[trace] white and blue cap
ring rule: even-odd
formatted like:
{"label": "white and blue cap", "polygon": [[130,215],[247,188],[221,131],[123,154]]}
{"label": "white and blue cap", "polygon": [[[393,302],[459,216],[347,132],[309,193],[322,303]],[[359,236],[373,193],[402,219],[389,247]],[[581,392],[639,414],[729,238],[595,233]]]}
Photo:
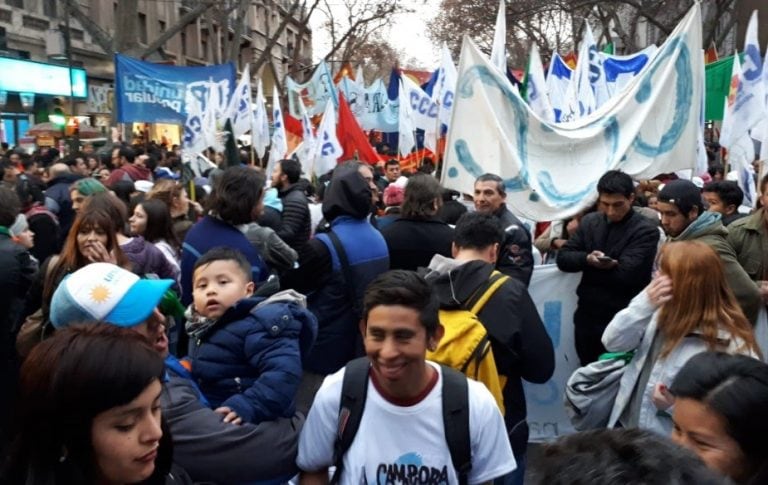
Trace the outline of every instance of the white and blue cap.
{"label": "white and blue cap", "polygon": [[122,327],[130,327],[140,324],[149,317],[173,282],[169,279],[152,280],[144,279],[118,266],[107,263],[92,263],[67,276],[54,292],[50,307],[50,319],[55,328],[62,328],[71,324],[98,321],[104,321]]}

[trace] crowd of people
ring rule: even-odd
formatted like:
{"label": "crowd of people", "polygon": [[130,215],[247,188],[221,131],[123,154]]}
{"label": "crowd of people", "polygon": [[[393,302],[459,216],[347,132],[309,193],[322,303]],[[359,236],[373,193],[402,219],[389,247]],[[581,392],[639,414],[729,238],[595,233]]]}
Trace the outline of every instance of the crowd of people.
{"label": "crowd of people", "polygon": [[[445,190],[430,172],[403,173],[396,159],[377,166],[349,160],[314,182],[305,178],[299,161],[284,158],[267,171],[244,163],[183,180],[178,152],[160,147],[117,146],[97,155],[91,147],[61,159],[55,149],[32,155],[11,150],[1,156],[0,196],[0,342],[0,484],[131,483],[410,483],[589,484],[644,483],[697,484],[768,482],[768,368],[754,330],[768,298],[768,175],[755,183],[761,199],[751,214],[738,213],[744,193],[717,173],[706,185],[668,175],[638,182],[620,171],[607,171],[598,182],[596,205],[565,221],[523,221],[509,210],[503,179],[490,172],[477,177],[472,195]],[[562,272],[580,272],[573,340],[583,368],[618,353],[626,361],[600,429],[581,431],[544,446],[536,459],[530,457],[524,382],[545,383],[555,374],[556,348],[528,291],[535,265],[554,262]]]}

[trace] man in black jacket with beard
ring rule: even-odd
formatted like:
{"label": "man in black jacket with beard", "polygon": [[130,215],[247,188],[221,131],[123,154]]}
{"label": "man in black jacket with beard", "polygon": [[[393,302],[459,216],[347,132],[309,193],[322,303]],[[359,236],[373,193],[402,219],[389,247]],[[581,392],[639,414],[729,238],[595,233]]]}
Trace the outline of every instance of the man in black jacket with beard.
{"label": "man in black jacket with beard", "polygon": [[[524,283],[514,278],[509,278],[501,285],[480,310],[477,315],[490,336],[493,355],[499,373],[507,378],[502,393],[505,410],[505,423],[518,467],[511,475],[520,475],[520,484],[524,474],[525,456],[528,438],[527,412],[522,383],[522,379],[534,383],[544,383],[553,375],[555,362],[553,345]],[[497,217],[473,211],[464,215],[457,221],[452,248],[453,259],[436,254],[430,263],[426,279],[431,282],[441,309],[457,309],[466,307],[468,300],[479,291],[484,291],[494,270],[506,234]]]}
{"label": "man in black jacket with beard", "polygon": [[285,159],[276,163],[272,175],[271,185],[278,189],[278,196],[283,204],[282,217],[282,222],[276,231],[278,236],[293,249],[299,252],[309,239],[311,232],[311,219],[307,197],[304,192],[306,186],[298,183],[301,175],[301,165],[297,160]]}
{"label": "man in black jacket with beard", "polygon": [[575,346],[582,366],[595,361],[605,350],[601,342],[603,331],[615,314],[626,307],[629,303],[650,281],[660,233],[657,226],[647,218],[631,209],[634,199],[634,185],[629,175],[616,170],[606,172],[598,182],[598,211],[587,215],[583,218],[575,234],[567,241],[558,254],[557,263],[559,269],[566,272],[583,272],[581,281],[577,289],[578,303],[574,316]]}

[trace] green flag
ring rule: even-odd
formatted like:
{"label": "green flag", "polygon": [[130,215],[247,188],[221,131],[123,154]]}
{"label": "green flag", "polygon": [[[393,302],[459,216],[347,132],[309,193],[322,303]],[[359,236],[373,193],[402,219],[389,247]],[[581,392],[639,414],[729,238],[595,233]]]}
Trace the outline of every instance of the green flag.
{"label": "green flag", "polygon": [[[725,100],[728,95],[730,85],[734,56],[729,56],[715,62],[710,63],[705,66],[705,120],[723,120]],[[740,60],[743,60],[743,54],[740,54]]]}
{"label": "green flag", "polygon": [[607,42],[609,43],[604,44],[602,48],[602,52],[606,54],[612,55],[615,54],[615,46],[613,42]]}

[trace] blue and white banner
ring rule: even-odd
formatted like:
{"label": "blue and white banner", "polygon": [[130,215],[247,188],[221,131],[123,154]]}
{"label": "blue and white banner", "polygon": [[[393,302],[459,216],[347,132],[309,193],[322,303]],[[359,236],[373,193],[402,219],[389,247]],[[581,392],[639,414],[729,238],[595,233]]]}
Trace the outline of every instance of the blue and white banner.
{"label": "blue and white banner", "polygon": [[504,180],[508,203],[516,214],[535,221],[549,221],[567,218],[588,206],[597,198],[596,182],[608,170],[619,169],[635,177],[650,177],[661,173],[694,168],[703,86],[701,44],[700,7],[697,2],[680,23],[642,74],[619,96],[613,98],[591,115],[570,123],[552,124],[540,120],[513,90],[510,82],[496,70],[468,37],[464,39],[453,117],[445,154],[444,186],[465,193],[473,193],[474,180],[485,172],[497,173]]}
{"label": "blue and white banner", "polygon": [[286,79],[286,84],[290,115],[297,119],[301,119],[301,109],[298,103],[299,98],[301,98],[308,113],[311,117],[324,113],[325,105],[328,100],[332,100],[334,106],[338,106],[338,99],[330,70],[326,62],[322,61],[315,70],[311,78],[308,82],[302,84],[298,83],[289,76]]}
{"label": "blue and white banner", "polygon": [[253,123],[252,92],[251,94],[250,73],[249,64],[246,64],[241,75],[241,78],[234,91],[229,102],[227,112],[227,116],[231,121],[234,133],[234,137],[237,138],[251,130]]}
{"label": "blue and white banner", "polygon": [[201,67],[195,67],[160,65],[137,60],[117,53],[115,59],[116,78],[115,91],[118,113],[117,122],[146,122],[183,124],[187,117],[187,103],[190,97],[199,97],[200,86],[207,86],[210,82],[222,85],[227,92],[227,101],[235,85],[236,71],[233,63]]}
{"label": "blue and white banner", "polygon": [[559,270],[555,264],[535,266],[528,290],[553,344],[555,357],[555,371],[551,379],[543,384],[532,384],[524,381],[524,389],[527,406],[527,418],[530,430],[529,442],[550,441],[564,435],[575,432],[565,411],[563,395],[567,380],[579,365],[579,360],[575,350],[574,337],[573,317],[577,304],[576,290],[581,280],[582,273],[566,273]]}
{"label": "blue and white banner", "polygon": [[184,121],[182,140],[184,150],[193,153],[199,153],[209,147],[213,147],[218,150],[223,148],[223,142],[218,135],[225,122],[225,115],[229,106],[229,100],[231,96],[231,83],[227,80],[218,81],[209,80],[190,83],[187,88],[188,92],[186,99],[186,117]]}
{"label": "blue and white banner", "polygon": [[620,93],[629,83],[636,76],[637,76],[653,57],[658,50],[657,45],[651,45],[636,53],[630,55],[622,56],[598,53],[602,60],[604,74],[609,96],[612,97]]}

